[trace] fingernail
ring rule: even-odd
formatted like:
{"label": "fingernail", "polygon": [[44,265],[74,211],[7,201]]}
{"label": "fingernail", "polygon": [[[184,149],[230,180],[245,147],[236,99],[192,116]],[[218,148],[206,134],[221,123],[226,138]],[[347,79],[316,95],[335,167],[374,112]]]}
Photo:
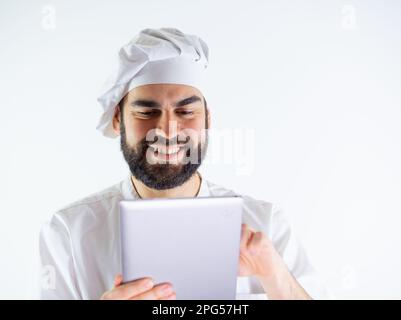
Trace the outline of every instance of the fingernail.
{"label": "fingernail", "polygon": [[170,295],[173,291],[172,286],[168,284],[165,285],[161,287],[161,291],[163,295]]}
{"label": "fingernail", "polygon": [[167,299],[170,300],[175,300],[176,298],[176,294],[174,291],[174,293],[170,295]]}

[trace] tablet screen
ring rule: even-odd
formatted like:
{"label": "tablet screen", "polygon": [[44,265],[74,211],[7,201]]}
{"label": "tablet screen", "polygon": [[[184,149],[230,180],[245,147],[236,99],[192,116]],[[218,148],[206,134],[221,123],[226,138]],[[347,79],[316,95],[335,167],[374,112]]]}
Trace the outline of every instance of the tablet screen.
{"label": "tablet screen", "polygon": [[154,279],[155,283],[171,282],[175,291],[177,299],[235,299],[239,257],[242,213],[242,197],[198,197],[196,198],[166,199],[146,199],[120,202],[120,220],[122,271],[124,282],[150,276]]}

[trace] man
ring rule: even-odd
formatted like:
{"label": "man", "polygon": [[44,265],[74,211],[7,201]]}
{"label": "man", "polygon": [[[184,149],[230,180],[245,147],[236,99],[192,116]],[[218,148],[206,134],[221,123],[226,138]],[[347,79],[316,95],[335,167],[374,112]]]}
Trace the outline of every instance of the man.
{"label": "man", "polygon": [[[120,50],[117,71],[98,100],[105,109],[97,128],[107,137],[120,137],[121,148],[131,174],[123,181],[109,188],[80,200],[58,211],[42,229],[40,237],[40,250],[42,265],[47,271],[48,285],[41,290],[41,298],[49,299],[175,299],[174,283],[154,283],[150,277],[124,283],[121,275],[118,219],[118,202],[123,199],[137,200],[151,198],[160,198],[235,195],[233,192],[203,179],[198,170],[206,152],[208,139],[207,131],[212,120],[206,100],[207,94],[206,68],[208,63],[208,47],[201,38],[191,35],[187,35],[176,29],[143,29],[138,36]],[[237,299],[298,299],[325,298],[325,289],[319,282],[305,254],[279,209],[270,203],[243,196],[244,201],[237,287]]]}

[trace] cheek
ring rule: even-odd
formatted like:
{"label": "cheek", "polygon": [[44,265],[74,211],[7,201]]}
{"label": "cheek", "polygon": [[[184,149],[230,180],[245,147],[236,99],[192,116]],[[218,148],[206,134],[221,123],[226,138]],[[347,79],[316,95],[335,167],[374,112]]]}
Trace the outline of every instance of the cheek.
{"label": "cheek", "polygon": [[195,118],[190,120],[184,121],[181,124],[181,128],[183,129],[187,129],[196,131],[200,131],[203,129],[205,129],[205,119],[204,115],[199,115]]}
{"label": "cheek", "polygon": [[125,122],[126,135],[127,139],[131,144],[135,144],[145,138],[149,130],[153,129],[154,127],[150,124],[143,121],[139,121],[134,119],[128,120],[129,120]]}
{"label": "cheek", "polygon": [[204,121],[194,121],[190,123],[186,123],[185,126],[182,126],[182,131],[185,136],[190,136],[190,140],[192,145],[197,145],[200,141],[204,142],[205,140],[205,132]]}

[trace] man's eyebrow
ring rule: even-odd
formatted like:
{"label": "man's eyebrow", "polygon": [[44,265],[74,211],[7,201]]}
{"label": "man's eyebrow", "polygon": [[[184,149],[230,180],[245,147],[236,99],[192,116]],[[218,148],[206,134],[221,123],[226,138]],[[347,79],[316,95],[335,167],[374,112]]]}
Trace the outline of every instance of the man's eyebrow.
{"label": "man's eyebrow", "polygon": [[132,102],[131,101],[131,106],[137,106],[153,108],[159,108],[161,107],[160,104],[155,101],[151,100],[150,100],[139,99]]}
{"label": "man's eyebrow", "polygon": [[178,107],[185,106],[185,105],[193,103],[198,101],[202,101],[202,99],[198,96],[194,95],[190,97],[182,100],[176,103],[176,107]]}
{"label": "man's eyebrow", "polygon": [[[131,106],[136,106],[152,108],[161,108],[161,105],[157,102],[153,100],[139,99],[138,99],[131,102]],[[181,100],[174,105],[177,107],[181,107],[198,101],[202,101],[202,99],[198,96],[194,95],[192,96]]]}

